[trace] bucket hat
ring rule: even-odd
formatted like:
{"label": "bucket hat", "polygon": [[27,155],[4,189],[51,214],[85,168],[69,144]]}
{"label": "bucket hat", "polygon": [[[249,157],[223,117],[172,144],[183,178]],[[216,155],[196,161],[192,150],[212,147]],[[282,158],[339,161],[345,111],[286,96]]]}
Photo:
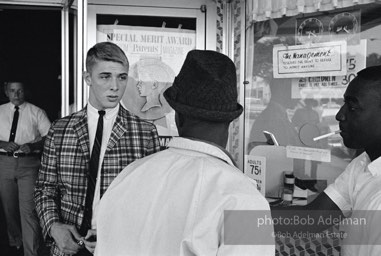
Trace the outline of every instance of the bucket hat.
{"label": "bucket hat", "polygon": [[204,120],[218,122],[230,122],[239,116],[242,112],[243,108],[237,101],[237,79],[235,66],[231,59],[225,55],[215,51],[205,50],[191,50],[187,55],[182,67],[172,86],[167,89],[164,93],[165,98],[169,104],[175,111],[184,115]]}

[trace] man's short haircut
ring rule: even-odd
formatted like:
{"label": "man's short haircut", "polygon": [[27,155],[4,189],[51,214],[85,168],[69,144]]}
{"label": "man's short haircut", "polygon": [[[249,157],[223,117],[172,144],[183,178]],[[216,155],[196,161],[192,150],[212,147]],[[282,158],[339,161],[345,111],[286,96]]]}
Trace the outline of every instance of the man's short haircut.
{"label": "man's short haircut", "polygon": [[[367,86],[367,90],[370,91],[379,97],[381,101],[381,65],[377,65],[379,66],[374,66],[368,67],[358,72],[356,77],[358,82],[361,86]],[[381,102],[380,102],[380,106],[381,106]]]}
{"label": "man's short haircut", "polygon": [[4,83],[5,87],[6,86],[13,83],[20,83],[24,88],[26,83],[26,82],[22,80],[14,79],[6,81]]}
{"label": "man's short haircut", "polygon": [[92,67],[99,61],[108,61],[117,62],[128,68],[129,68],[129,63],[127,57],[121,48],[115,44],[111,42],[102,42],[96,44],[87,52],[86,63],[86,69],[89,73],[90,72],[92,71]]}
{"label": "man's short haircut", "polygon": [[13,83],[20,83],[25,90],[25,88],[27,83],[25,78],[9,77],[7,77],[6,81],[4,83],[4,90],[8,90],[8,85],[12,84]]}
{"label": "man's short haircut", "polygon": [[3,86],[2,90],[6,96],[7,94],[9,89],[9,85],[13,83],[17,83],[21,84],[22,87],[25,94],[25,96],[23,97],[27,98],[30,91],[26,86],[28,82],[27,82],[26,78],[19,77],[21,78],[13,77],[8,77],[4,83],[3,82]]}
{"label": "man's short haircut", "polygon": [[374,66],[368,67],[358,72],[357,75],[359,78],[370,81],[379,81],[381,86],[381,65],[377,65],[379,66]]}

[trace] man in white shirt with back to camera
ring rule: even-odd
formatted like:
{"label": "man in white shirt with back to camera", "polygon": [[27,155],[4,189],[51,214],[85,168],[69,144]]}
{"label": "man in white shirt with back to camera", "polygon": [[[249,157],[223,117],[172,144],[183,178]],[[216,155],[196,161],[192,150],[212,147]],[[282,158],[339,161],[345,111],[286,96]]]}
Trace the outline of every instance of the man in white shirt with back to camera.
{"label": "man in white shirt with back to camera", "polygon": [[0,196],[6,219],[8,236],[10,246],[19,252],[23,246],[24,256],[37,256],[41,237],[41,231],[35,209],[33,197],[35,182],[37,178],[40,161],[41,151],[43,147],[44,138],[48,132],[51,124],[44,110],[30,103],[25,101],[24,82],[20,78],[8,79],[4,86],[5,92],[10,102],[0,106]]}
{"label": "man in white shirt with back to camera", "polygon": [[268,203],[256,188],[256,183],[252,181],[237,168],[229,153],[225,149],[228,138],[229,124],[242,113],[242,106],[237,103],[236,70],[234,63],[226,55],[213,51],[192,50],[188,54],[179,74],[175,79],[173,85],[164,92],[165,98],[176,113],[176,123],[180,137],[175,137],[168,145],[168,149],[136,161],[122,171],[107,190],[100,203],[97,221],[98,225],[97,244],[95,251],[96,256],[119,255],[250,255],[275,255],[274,239],[270,234],[273,230],[272,225],[268,225],[267,235],[256,226],[249,230],[249,241],[237,226],[244,227],[257,222],[255,216],[264,215],[271,217]]}

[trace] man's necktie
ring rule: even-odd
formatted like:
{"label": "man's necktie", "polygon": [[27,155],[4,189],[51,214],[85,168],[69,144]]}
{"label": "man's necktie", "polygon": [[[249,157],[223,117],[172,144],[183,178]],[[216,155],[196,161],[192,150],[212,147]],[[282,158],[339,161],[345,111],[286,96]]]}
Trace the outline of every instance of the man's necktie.
{"label": "man's necktie", "polygon": [[88,175],[88,183],[86,197],[85,205],[84,218],[81,229],[82,235],[86,235],[87,229],[91,229],[92,209],[94,196],[98,170],[100,153],[102,140],[103,126],[103,116],[105,115],[105,111],[101,110],[102,111],[98,111],[99,115],[96,133],[94,143],[90,160]]}
{"label": "man's necktie", "polygon": [[10,135],[9,140],[9,142],[14,142],[16,133],[17,125],[19,117],[19,107],[17,106],[15,106],[15,110],[12,123]]}

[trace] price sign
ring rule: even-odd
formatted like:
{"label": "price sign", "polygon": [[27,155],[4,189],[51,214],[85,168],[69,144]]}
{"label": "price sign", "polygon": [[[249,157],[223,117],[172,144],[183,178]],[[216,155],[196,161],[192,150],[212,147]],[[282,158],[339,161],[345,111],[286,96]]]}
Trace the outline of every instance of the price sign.
{"label": "price sign", "polygon": [[266,158],[262,156],[259,156],[245,155],[245,164],[244,173],[249,177],[256,181],[257,185],[257,189],[259,190],[261,194],[265,196],[265,187],[266,167]]}

